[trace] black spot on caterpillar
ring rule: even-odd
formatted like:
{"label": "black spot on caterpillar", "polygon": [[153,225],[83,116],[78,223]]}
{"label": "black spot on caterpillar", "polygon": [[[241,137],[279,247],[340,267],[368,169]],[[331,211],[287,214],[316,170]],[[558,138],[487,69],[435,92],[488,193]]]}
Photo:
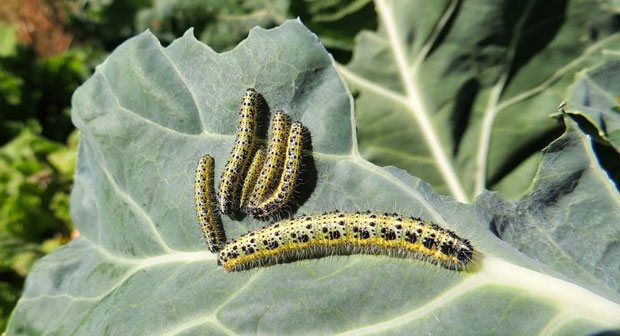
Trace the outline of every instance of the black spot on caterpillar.
{"label": "black spot on caterpillar", "polygon": [[256,140],[257,114],[257,104],[258,94],[254,89],[248,88],[245,92],[240,110],[235,142],[232,149],[229,160],[226,164],[220,180],[218,194],[218,198],[220,209],[224,214],[230,214],[238,210],[240,198],[240,190],[242,182],[251,160]]}
{"label": "black spot on caterpillar", "polygon": [[318,258],[331,255],[368,254],[375,254],[417,259],[431,262],[453,270],[463,270],[473,258],[474,250],[470,243],[453,232],[417,218],[403,216],[395,214],[368,212],[347,213],[337,212],[304,216],[280,221],[242,236],[225,245],[218,256],[218,264],[223,266],[226,271],[237,271],[276,264],[312,258]]}
{"label": "black spot on caterpillar", "polygon": [[272,193],[257,206],[250,208],[253,215],[257,217],[265,217],[283,208],[290,200],[296,186],[301,166],[303,145],[304,145],[304,130],[303,126],[300,122],[296,122],[291,125],[288,136],[286,150],[286,156],[284,160],[284,166],[280,177],[278,183]]}
{"label": "black spot on caterpillar", "polygon": [[226,239],[220,216],[215,205],[214,176],[214,159],[209,155],[205,155],[199,161],[196,169],[194,189],[195,201],[195,207],[197,218],[206,241],[208,249],[212,252],[218,252],[225,243]]}
{"label": "black spot on caterpillar", "polygon": [[265,162],[256,181],[254,188],[250,197],[249,204],[249,209],[256,209],[274,189],[282,172],[284,162],[286,153],[287,141],[289,135],[290,125],[290,117],[282,111],[277,111],[272,119],[271,124],[267,152]]}

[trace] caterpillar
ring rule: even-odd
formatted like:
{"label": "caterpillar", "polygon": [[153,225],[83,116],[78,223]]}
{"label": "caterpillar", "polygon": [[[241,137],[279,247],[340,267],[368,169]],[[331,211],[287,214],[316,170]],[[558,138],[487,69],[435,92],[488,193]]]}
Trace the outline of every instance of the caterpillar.
{"label": "caterpillar", "polygon": [[279,210],[290,200],[297,182],[298,177],[301,166],[302,152],[304,141],[304,131],[303,126],[300,122],[296,122],[291,125],[287,139],[286,156],[284,162],[284,167],[277,185],[274,191],[264,200],[257,206],[251,209],[253,215],[257,217],[265,217]]}
{"label": "caterpillar", "polygon": [[206,241],[208,249],[216,254],[225,243],[226,239],[220,216],[214,203],[215,199],[214,190],[214,159],[209,155],[204,155],[199,161],[196,169],[194,189],[195,203],[195,207],[197,218]]}
{"label": "caterpillar", "polygon": [[256,141],[257,111],[257,104],[258,94],[254,89],[248,88],[243,96],[242,105],[240,109],[235,141],[228,161],[221,176],[218,193],[218,200],[221,212],[225,214],[229,214],[237,210],[239,205],[239,189],[245,173],[252,158],[251,157]]}
{"label": "caterpillar", "polygon": [[243,209],[247,206],[253,191],[262,168],[265,161],[265,153],[263,148],[259,148],[256,152],[251,163],[244,181],[242,189],[240,205]]}
{"label": "caterpillar", "polygon": [[397,214],[379,213],[369,211],[365,212],[346,213],[337,211],[328,213],[303,216],[296,218],[283,220],[244,235],[226,244],[219,253],[218,262],[226,271],[239,271],[264,266],[312,258],[318,258],[331,255],[374,254],[425,260],[453,270],[463,270],[473,258],[474,250],[470,243],[453,232],[418,218],[406,217]]}
{"label": "caterpillar", "polygon": [[284,158],[286,150],[286,144],[291,126],[290,123],[290,117],[282,111],[277,111],[271,121],[270,134],[265,162],[261,170],[255,185],[252,191],[249,202],[249,209],[256,209],[261,203],[275,187],[278,178],[282,171]]}

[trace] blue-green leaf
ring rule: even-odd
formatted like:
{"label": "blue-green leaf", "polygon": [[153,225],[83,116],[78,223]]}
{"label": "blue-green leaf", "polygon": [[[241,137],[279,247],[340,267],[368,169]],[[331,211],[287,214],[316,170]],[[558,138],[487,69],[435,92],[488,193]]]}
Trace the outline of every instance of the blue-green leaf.
{"label": "blue-green leaf", "polygon": [[[594,273],[590,278],[576,278],[539,256],[529,257],[494,234],[491,219],[503,210],[463,204],[435,193],[428,184],[394,167],[381,168],[363,159],[358,152],[351,96],[331,58],[314,35],[295,19],[271,30],[253,29],[248,38],[231,51],[219,55],[194,38],[191,31],[165,48],[148,32],[131,39],[118,48],[74,94],[72,117],[81,134],[71,213],[81,236],[37,262],[26,283],[24,294],[12,315],[8,331],[12,335],[66,334],[87,335],[317,334],[484,334],[564,334],[587,333],[620,327],[620,297]],[[226,274],[216,263],[216,256],[207,251],[194,216],[192,184],[196,161],[207,152],[216,159],[216,176],[220,175],[232,144],[241,95],[247,87],[253,87],[263,95],[269,110],[283,109],[309,127],[314,164],[306,169],[303,182],[310,193],[299,209],[299,213],[372,209],[422,217],[471,240],[479,254],[472,272],[455,272],[418,261],[366,255],[336,256]],[[264,224],[247,217],[236,221],[226,217],[223,223],[230,239]],[[307,177],[315,170],[315,186]]]}

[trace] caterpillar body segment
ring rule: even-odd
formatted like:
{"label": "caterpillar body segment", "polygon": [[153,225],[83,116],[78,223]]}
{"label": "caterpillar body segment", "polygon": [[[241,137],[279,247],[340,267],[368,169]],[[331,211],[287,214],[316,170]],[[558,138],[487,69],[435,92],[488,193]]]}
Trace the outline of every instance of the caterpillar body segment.
{"label": "caterpillar body segment", "polygon": [[257,115],[257,108],[258,94],[254,89],[250,88],[245,91],[242,101],[242,105],[240,109],[235,141],[229,159],[226,164],[220,180],[218,192],[218,201],[221,212],[225,214],[231,214],[239,209],[240,195],[245,174],[251,162],[256,141]]}

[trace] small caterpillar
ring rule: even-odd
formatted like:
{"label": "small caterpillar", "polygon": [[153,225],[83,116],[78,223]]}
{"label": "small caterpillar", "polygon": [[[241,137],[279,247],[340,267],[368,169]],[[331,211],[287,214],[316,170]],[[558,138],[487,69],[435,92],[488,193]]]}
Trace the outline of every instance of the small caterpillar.
{"label": "small caterpillar", "polygon": [[225,243],[226,239],[220,216],[214,203],[215,199],[214,190],[214,159],[209,155],[204,155],[199,161],[196,169],[194,190],[195,198],[195,207],[198,221],[206,241],[208,249],[212,252],[218,252]]}
{"label": "small caterpillar", "polygon": [[368,254],[376,254],[424,260],[455,270],[463,270],[472,259],[475,250],[466,239],[461,238],[451,231],[417,218],[407,218],[397,214],[381,214],[369,211],[364,213],[345,213],[336,211],[329,213],[305,216],[280,221],[242,236],[225,245],[218,255],[218,264],[223,266],[226,271],[239,271],[264,266],[311,258],[318,258],[331,255]]}
{"label": "small caterpillar", "polygon": [[248,208],[253,209],[257,208],[260,204],[274,188],[282,171],[284,158],[286,150],[286,143],[288,138],[290,127],[290,117],[282,111],[277,111],[271,121],[270,134],[266,158],[265,162],[261,170],[251,195]]}
{"label": "small caterpillar", "polygon": [[251,163],[244,181],[242,189],[240,204],[242,208],[246,207],[251,198],[250,197],[259,177],[262,168],[265,161],[265,153],[263,148],[259,148],[256,152]]}
{"label": "small caterpillar", "polygon": [[250,163],[252,154],[256,140],[257,112],[257,104],[258,94],[254,89],[248,88],[244,94],[240,110],[235,142],[232,149],[229,160],[226,164],[220,180],[218,195],[218,200],[221,212],[225,214],[229,214],[237,210],[239,205],[239,189],[243,180],[243,177]]}
{"label": "small caterpillar", "polygon": [[304,131],[303,126],[300,122],[296,122],[291,125],[288,137],[286,151],[286,155],[284,163],[284,167],[278,183],[273,193],[264,200],[256,207],[251,209],[254,216],[259,217],[265,217],[279,210],[290,200],[297,182],[298,177],[301,166],[302,153],[304,141]]}

